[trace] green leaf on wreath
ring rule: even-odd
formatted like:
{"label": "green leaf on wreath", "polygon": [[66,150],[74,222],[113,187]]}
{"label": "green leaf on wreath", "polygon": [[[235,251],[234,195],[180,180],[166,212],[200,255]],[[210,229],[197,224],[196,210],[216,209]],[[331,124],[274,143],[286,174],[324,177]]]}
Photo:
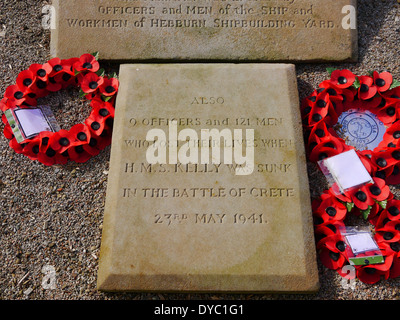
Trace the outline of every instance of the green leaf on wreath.
{"label": "green leaf on wreath", "polygon": [[338,70],[337,68],[329,67],[331,68],[327,68],[326,71],[331,75],[333,71]]}
{"label": "green leaf on wreath", "polygon": [[104,102],[108,102],[112,97],[110,96],[106,97],[108,96],[103,96],[103,98],[102,98]]}
{"label": "green leaf on wreath", "polygon": [[97,52],[99,51],[95,52],[92,54],[95,58],[97,61],[99,58],[99,52]]}
{"label": "green leaf on wreath", "polygon": [[399,81],[395,79],[394,79],[389,89],[390,90],[400,86],[400,81]]}
{"label": "green leaf on wreath", "polygon": [[384,209],[386,209],[387,204],[387,200],[382,200],[384,201],[377,201],[378,204]]}
{"label": "green leaf on wreath", "polygon": [[352,212],[351,211],[354,207],[354,203],[352,202],[346,202],[345,204],[348,212]]}
{"label": "green leaf on wreath", "polygon": [[95,73],[100,77],[104,77],[105,73],[105,72],[104,68],[102,68],[100,69]]}
{"label": "green leaf on wreath", "polygon": [[361,213],[364,219],[367,220],[371,210],[372,206],[367,206],[369,207],[365,210],[360,210]]}
{"label": "green leaf on wreath", "polygon": [[353,88],[354,86],[357,90],[360,86],[361,85],[359,80],[357,76],[354,83],[353,84]]}
{"label": "green leaf on wreath", "polygon": [[79,97],[80,98],[82,98],[86,96],[88,94],[86,93],[81,89],[80,88]]}
{"label": "green leaf on wreath", "polygon": [[117,79],[118,79],[118,76],[116,72],[114,72],[110,75],[110,79],[114,78]]}

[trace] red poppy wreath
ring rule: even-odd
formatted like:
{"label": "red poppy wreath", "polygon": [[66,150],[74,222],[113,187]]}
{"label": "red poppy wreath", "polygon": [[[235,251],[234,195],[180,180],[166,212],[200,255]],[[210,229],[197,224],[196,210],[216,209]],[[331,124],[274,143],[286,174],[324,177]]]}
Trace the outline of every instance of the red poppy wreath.
{"label": "red poppy wreath", "polygon": [[[389,72],[372,72],[368,75],[356,76],[351,71],[330,69],[331,79],[323,81],[315,91],[303,100],[301,106],[308,158],[313,163],[349,150],[354,149],[372,178],[373,182],[339,194],[331,189],[325,190],[321,196],[312,203],[316,243],[321,262],[328,268],[335,270],[343,277],[351,278],[344,266],[350,264],[345,241],[340,231],[345,225],[346,219],[350,213],[369,221],[375,241],[383,256],[383,263],[360,265],[355,266],[355,277],[365,283],[372,284],[381,280],[400,276],[400,200],[396,200],[390,190],[388,184],[400,184],[400,123],[399,119],[400,93],[400,82],[394,79]],[[347,144],[344,138],[337,133],[337,123],[341,113],[356,108],[371,112],[387,127],[383,139],[373,150],[359,150]]]}
{"label": "red poppy wreath", "polygon": [[[10,140],[9,144],[17,153],[24,154],[32,160],[37,160],[43,164],[49,166],[56,164],[65,164],[70,160],[81,164],[97,154],[111,143],[111,136],[114,117],[114,109],[115,99],[119,86],[119,82],[115,75],[109,76],[105,75],[104,69],[100,69],[97,52],[96,54],[84,54],[78,58],[64,59],[54,58],[43,64],[33,64],[26,70],[20,72],[16,80],[16,84],[9,86],[6,90],[4,96],[0,102],[0,109],[3,113],[2,120],[5,125],[3,132],[6,138]],[[53,92],[71,87],[80,87],[80,97],[84,97],[90,101],[91,111],[90,116],[82,123],[74,125],[68,130],[60,130],[56,132],[48,131],[43,131],[31,138],[19,143],[14,134],[13,128],[14,124],[10,124],[5,114],[7,110],[30,108],[37,105],[37,99],[42,98]]]}

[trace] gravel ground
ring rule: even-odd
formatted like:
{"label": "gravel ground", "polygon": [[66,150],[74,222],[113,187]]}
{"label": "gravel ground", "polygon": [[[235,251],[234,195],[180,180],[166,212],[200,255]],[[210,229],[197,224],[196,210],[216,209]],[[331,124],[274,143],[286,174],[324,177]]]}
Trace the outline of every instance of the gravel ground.
{"label": "gravel ground", "polygon": [[[0,140],[0,299],[7,300],[29,299],[34,300],[102,300],[131,299],[138,300],[199,299],[221,299],[266,300],[284,299],[319,300],[385,300],[400,299],[400,279],[384,281],[374,285],[367,285],[357,281],[354,290],[344,288],[341,283],[342,277],[318,264],[321,287],[318,293],[309,295],[278,295],[254,294],[250,295],[121,293],[115,294],[97,292],[96,287],[98,261],[101,237],[103,213],[110,153],[110,147],[103,151],[100,155],[81,165],[70,163],[65,166],[46,167],[14,152],[8,145],[7,141],[1,133]],[[41,26],[42,17],[41,8],[51,1],[23,0],[0,0],[0,93],[3,94],[7,86],[13,84],[18,73],[33,63],[43,63],[49,59],[50,33]],[[359,26],[359,62],[352,64],[337,64],[337,68],[350,68],[355,74],[366,74],[368,70],[390,71],[396,79],[400,79],[399,58],[400,44],[400,4],[391,0],[359,0],[358,22]],[[59,95],[46,98],[56,104],[63,99],[63,115],[60,107],[53,110],[62,127],[68,129],[70,125],[85,119],[88,112],[85,103],[80,102],[75,91],[67,91]],[[299,64],[297,68],[300,96],[305,97],[323,80],[328,76],[325,69],[333,65],[323,64]],[[312,195],[318,195],[325,187],[325,181],[313,164],[309,164],[310,190]],[[46,289],[41,285],[45,274],[43,266],[53,266],[56,272],[56,290]],[[106,65],[108,70],[118,70],[118,65]],[[400,189],[391,188],[398,199]]]}

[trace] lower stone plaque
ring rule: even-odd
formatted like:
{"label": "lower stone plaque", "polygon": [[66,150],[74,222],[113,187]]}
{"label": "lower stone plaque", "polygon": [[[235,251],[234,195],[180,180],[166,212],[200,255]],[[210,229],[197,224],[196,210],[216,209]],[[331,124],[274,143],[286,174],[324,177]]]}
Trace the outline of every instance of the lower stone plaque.
{"label": "lower stone plaque", "polygon": [[315,292],[319,286],[314,242],[310,198],[294,65],[284,64],[128,64],[121,66],[120,75],[121,86],[117,100],[97,287],[102,291],[223,292]]}

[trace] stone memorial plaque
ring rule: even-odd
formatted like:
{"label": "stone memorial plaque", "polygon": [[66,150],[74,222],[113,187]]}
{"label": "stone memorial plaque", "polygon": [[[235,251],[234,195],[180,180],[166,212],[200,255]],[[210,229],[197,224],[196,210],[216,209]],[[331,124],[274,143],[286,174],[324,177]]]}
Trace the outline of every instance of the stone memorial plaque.
{"label": "stone memorial plaque", "polygon": [[207,0],[53,0],[54,16],[51,39],[51,53],[53,57],[68,58],[80,55],[84,53],[100,52],[102,60],[146,60],[150,59],[175,60],[253,60],[268,61],[356,61],[358,52],[356,12],[357,0],[351,0]]}
{"label": "stone memorial plaque", "polygon": [[279,64],[121,64],[120,76],[121,86],[117,99],[98,278],[98,289],[104,291],[224,292],[313,292],[319,288],[308,179],[294,65]]}

